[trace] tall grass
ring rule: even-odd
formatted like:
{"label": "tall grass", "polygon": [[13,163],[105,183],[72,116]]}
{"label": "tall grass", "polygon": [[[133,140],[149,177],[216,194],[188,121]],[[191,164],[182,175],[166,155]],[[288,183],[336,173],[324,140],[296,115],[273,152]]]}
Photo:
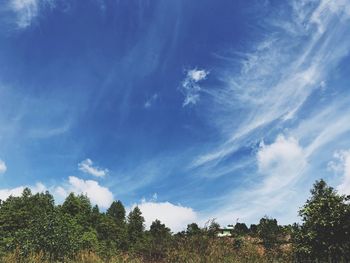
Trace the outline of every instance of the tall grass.
{"label": "tall grass", "polygon": [[221,238],[207,238],[187,237],[176,242],[165,248],[161,255],[153,258],[148,255],[134,255],[126,253],[117,252],[111,257],[107,258],[103,258],[94,252],[88,251],[82,251],[76,255],[71,259],[65,259],[61,261],[51,261],[42,253],[33,253],[23,257],[17,250],[4,256],[0,261],[6,263],[54,263],[58,262],[73,263],[150,263],[154,262],[167,263],[217,263],[221,262],[228,263],[243,263],[292,262],[292,248],[288,245],[282,245],[271,251],[266,251],[260,243],[256,240],[248,238],[241,239]]}

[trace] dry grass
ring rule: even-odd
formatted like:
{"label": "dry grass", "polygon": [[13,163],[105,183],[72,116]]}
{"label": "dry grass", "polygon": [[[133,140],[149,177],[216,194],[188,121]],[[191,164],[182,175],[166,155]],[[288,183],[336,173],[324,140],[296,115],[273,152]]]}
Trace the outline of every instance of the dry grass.
{"label": "dry grass", "polygon": [[[153,262],[168,263],[216,263],[220,262],[231,263],[248,263],[288,262],[292,262],[292,254],[291,247],[284,245],[274,251],[266,252],[262,246],[257,243],[254,239],[245,239],[239,240],[239,246],[237,246],[237,240],[231,239],[193,239],[189,238],[175,244],[165,251],[162,258],[155,260],[138,257],[123,253],[119,253],[108,259],[103,259],[93,252],[83,251],[77,254],[74,259],[70,259],[54,262],[77,263],[149,263]],[[2,257],[0,261],[6,263],[53,263],[53,261],[48,260],[43,253],[37,253],[22,257],[18,250],[17,250]]]}

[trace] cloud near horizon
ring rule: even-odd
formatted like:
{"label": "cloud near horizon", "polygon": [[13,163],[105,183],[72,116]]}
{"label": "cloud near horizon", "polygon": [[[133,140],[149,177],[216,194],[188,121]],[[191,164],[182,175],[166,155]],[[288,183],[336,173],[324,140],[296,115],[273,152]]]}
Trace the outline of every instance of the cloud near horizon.
{"label": "cloud near horizon", "polygon": [[138,204],[134,204],[132,208],[136,207],[137,205],[140,209],[145,220],[146,227],[149,228],[153,221],[157,219],[164,223],[168,227],[174,232],[178,232],[186,229],[187,224],[189,224],[198,221],[199,219],[198,213],[193,210],[192,208],[183,206],[179,204],[177,205],[173,204],[169,202],[165,202],[149,201],[144,200]]}
{"label": "cloud near horizon", "polygon": [[54,193],[62,198],[64,198],[70,194],[68,193],[82,194],[86,194],[89,198],[92,203],[97,205],[102,208],[108,208],[113,201],[114,200],[113,193],[106,187],[101,186],[97,181],[91,180],[84,180],[74,176],[69,176],[68,183],[54,188]]}
{"label": "cloud near horizon", "polygon": [[31,189],[32,193],[34,194],[46,191],[47,189],[45,185],[39,182],[34,185],[30,186],[19,186],[14,188],[4,189],[0,189],[0,200],[5,200],[9,197],[12,196],[16,197],[21,196],[21,195],[23,191],[26,187]]}

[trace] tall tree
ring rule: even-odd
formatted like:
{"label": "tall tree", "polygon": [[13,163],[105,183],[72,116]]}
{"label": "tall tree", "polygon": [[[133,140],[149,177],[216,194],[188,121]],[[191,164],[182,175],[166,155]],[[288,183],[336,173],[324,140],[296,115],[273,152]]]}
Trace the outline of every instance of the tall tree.
{"label": "tall tree", "polygon": [[61,207],[61,211],[66,214],[70,216],[75,218],[79,224],[83,226],[85,230],[87,230],[91,227],[92,227],[91,217],[92,209],[91,203],[89,199],[86,195],[80,194],[82,195],[75,195],[74,193],[70,193],[65,200]]}
{"label": "tall tree", "polygon": [[129,214],[128,216],[128,220],[127,231],[130,243],[132,244],[135,243],[141,239],[142,239],[144,231],[144,223],[145,221],[143,217],[140,209],[136,206]]}
{"label": "tall tree", "polygon": [[107,215],[111,217],[118,225],[124,225],[126,213],[125,208],[121,201],[117,200],[119,201],[113,201],[113,202],[109,208],[107,210]]}
{"label": "tall tree", "polygon": [[169,228],[164,225],[166,224],[162,224],[160,220],[156,219],[158,220],[153,221],[150,227],[150,231],[149,231],[154,241],[161,242],[169,237],[171,233]]}
{"label": "tall tree", "polygon": [[198,225],[197,223],[190,223],[192,224],[188,224],[187,227],[186,234],[190,236],[193,236],[201,234],[201,230]]}
{"label": "tall tree", "polygon": [[234,234],[239,235],[246,235],[249,231],[249,230],[245,223],[241,223],[237,222],[235,225],[233,230]]}
{"label": "tall tree", "polygon": [[315,183],[311,191],[311,197],[299,212],[303,222],[301,226],[294,227],[295,231],[294,239],[296,249],[298,256],[313,260],[332,262],[350,262],[350,206],[349,204],[350,196],[339,195],[333,188],[328,186],[324,180],[320,180]]}
{"label": "tall tree", "polygon": [[276,219],[271,219],[266,216],[262,218],[261,218],[257,227],[258,233],[259,238],[261,239],[264,246],[267,250],[270,250],[277,247],[278,243],[281,233],[280,228],[278,224]]}
{"label": "tall tree", "polygon": [[151,243],[149,247],[149,248],[151,255],[152,261],[159,262],[160,262],[163,257],[165,256],[169,243],[171,236],[171,234],[170,229],[163,224],[158,219],[154,221],[153,221],[150,227],[149,233],[151,238],[150,239]]}

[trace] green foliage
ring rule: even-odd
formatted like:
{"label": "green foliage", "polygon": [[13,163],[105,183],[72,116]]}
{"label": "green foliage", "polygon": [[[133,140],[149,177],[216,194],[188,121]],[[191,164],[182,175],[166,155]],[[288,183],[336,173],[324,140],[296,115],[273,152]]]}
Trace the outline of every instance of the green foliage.
{"label": "green foliage", "polygon": [[92,219],[92,208],[91,203],[89,199],[86,195],[77,195],[77,197],[74,193],[70,193],[60,208],[61,212],[73,218],[81,225],[87,230],[91,227]]}
{"label": "green foliage", "polygon": [[245,223],[236,223],[235,227],[234,225],[233,233],[237,235],[245,235],[249,233],[249,230]]}
{"label": "green foliage", "polygon": [[216,237],[217,234],[220,228],[220,224],[215,221],[216,220],[211,220],[209,225],[207,229],[207,232],[208,236],[213,238]]}
{"label": "green foliage", "polygon": [[293,237],[297,254],[297,258],[304,259],[316,260],[320,262],[346,262],[350,261],[350,206],[348,202],[350,198],[337,194],[333,188],[328,186],[323,179],[315,183],[311,192],[311,197],[299,212],[303,222],[300,226],[294,224],[294,235]]}
{"label": "green foliage", "polygon": [[258,228],[256,224],[251,224],[249,230],[250,235],[255,236],[258,234]]}
{"label": "green foliage", "polygon": [[201,234],[201,230],[198,225],[199,224],[193,223],[189,224],[188,224],[187,228],[186,233],[188,236],[196,236]]}
{"label": "green foliage", "polygon": [[160,242],[167,240],[171,235],[170,229],[163,224],[159,220],[155,220],[151,225],[149,231],[151,236],[154,241],[159,243]]}
{"label": "green foliage", "polygon": [[114,201],[108,209],[106,214],[111,217],[115,221],[117,225],[121,226],[125,224],[125,220],[126,212],[124,207],[121,201],[117,200],[119,201]]}
{"label": "green foliage", "polygon": [[140,209],[137,206],[129,213],[127,221],[127,233],[129,245],[130,248],[135,251],[140,250],[142,250],[143,246],[144,236],[144,227],[145,229],[144,223],[145,221],[143,217]]}
{"label": "green foliage", "polygon": [[170,229],[163,224],[158,220],[154,220],[156,221],[153,221],[147,234],[148,234],[148,257],[153,260],[156,261],[161,261],[165,256],[170,246],[171,238],[172,238]]}
{"label": "green foliage", "polygon": [[243,223],[237,223],[233,230],[233,237],[221,238],[216,236],[221,226],[212,219],[201,229],[196,223],[188,224],[186,231],[172,235],[171,230],[157,219],[152,223],[149,230],[145,230],[145,221],[139,208],[133,208],[125,219],[124,205],[119,201],[114,201],[104,214],[97,206],[92,207],[88,196],[70,194],[61,205],[55,206],[53,197],[48,192],[34,194],[26,187],[20,197],[12,197],[0,202],[0,262],[86,262],[242,262],[316,262],[350,262],[350,197],[340,196],[322,180],[316,182],[311,192],[311,197],[300,211],[302,224],[279,226],[276,219],[265,217],[261,219],[258,225],[250,225],[250,229]]}
{"label": "green foliage", "polygon": [[258,235],[261,240],[263,245],[267,250],[271,250],[277,247],[281,233],[280,228],[278,224],[276,219],[272,219],[265,216],[265,217],[261,218],[259,223],[257,227]]}

